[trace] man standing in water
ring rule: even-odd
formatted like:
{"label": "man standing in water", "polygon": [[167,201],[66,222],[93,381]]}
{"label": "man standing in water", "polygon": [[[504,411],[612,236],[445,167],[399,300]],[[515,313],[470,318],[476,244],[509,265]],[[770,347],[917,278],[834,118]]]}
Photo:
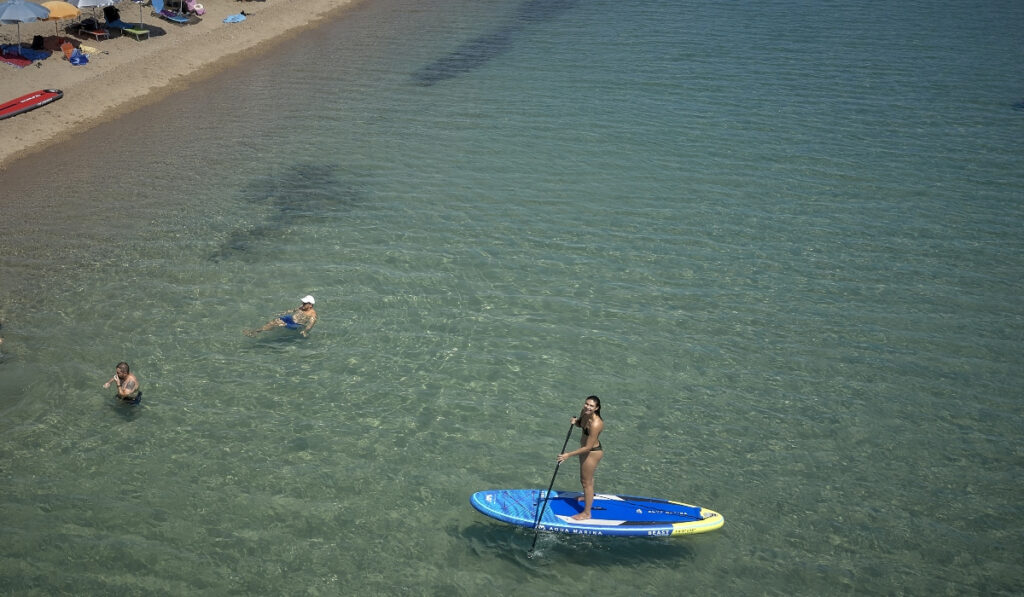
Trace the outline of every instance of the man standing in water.
{"label": "man standing in water", "polygon": [[108,389],[112,382],[117,385],[117,393],[115,397],[129,404],[137,404],[141,401],[142,393],[137,377],[130,373],[129,363],[121,362],[116,365],[115,374],[103,387]]}
{"label": "man standing in water", "polygon": [[249,336],[254,336],[258,333],[280,327],[286,327],[289,329],[299,329],[302,336],[307,337],[309,332],[317,322],[317,314],[313,307],[315,303],[314,296],[308,295],[301,299],[301,304],[299,308],[281,313],[262,327],[258,329],[246,330],[242,332]]}

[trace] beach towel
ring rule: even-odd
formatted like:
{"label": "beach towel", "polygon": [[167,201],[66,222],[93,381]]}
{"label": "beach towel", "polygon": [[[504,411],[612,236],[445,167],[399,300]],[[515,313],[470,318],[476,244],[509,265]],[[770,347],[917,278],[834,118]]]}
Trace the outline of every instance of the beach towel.
{"label": "beach towel", "polygon": [[230,15],[223,20],[223,22],[228,23],[236,23],[244,21],[247,17],[243,14],[233,14],[235,15]]}
{"label": "beach towel", "polygon": [[87,64],[89,61],[88,57],[77,48],[72,51],[69,61],[72,65],[78,66]]}
{"label": "beach towel", "polygon": [[21,48],[19,54],[19,47],[15,44],[5,44],[0,46],[0,61],[11,65],[20,68],[27,66],[34,61],[40,61],[49,57],[53,53],[45,50],[33,50],[30,48]]}
{"label": "beach towel", "polygon": [[0,62],[2,62],[18,68],[23,68],[31,64],[32,61],[22,57],[15,53],[11,55],[0,55]]}

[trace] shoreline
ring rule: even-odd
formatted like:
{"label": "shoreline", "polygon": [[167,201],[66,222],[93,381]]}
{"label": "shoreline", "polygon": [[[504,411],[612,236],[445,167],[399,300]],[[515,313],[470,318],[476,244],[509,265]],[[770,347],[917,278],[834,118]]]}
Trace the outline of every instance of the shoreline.
{"label": "shoreline", "polygon": [[[157,101],[184,87],[229,68],[244,58],[263,53],[332,17],[356,6],[364,0],[268,0],[257,2],[230,0],[209,0],[203,4],[207,10],[198,24],[180,26],[153,16],[151,6],[142,7],[143,25],[153,31],[151,37],[141,42],[127,35],[99,41],[63,33],[63,26],[73,21],[59,21],[60,36],[77,47],[83,45],[97,50],[84,66],[72,66],[57,49],[50,57],[21,69],[0,62],[0,101],[6,101],[40,89],[61,89],[65,95],[60,101],[0,122],[0,174],[21,158],[41,151],[136,109]],[[20,25],[23,47],[28,47],[36,34],[46,38],[46,50],[57,46],[54,21],[37,21]],[[126,22],[137,22],[139,15],[139,6],[127,0],[115,4]],[[13,25],[1,25],[0,40],[5,44],[17,44],[17,28]],[[224,18],[245,10],[248,19],[240,23],[223,23]],[[82,17],[91,17],[91,9],[85,9]]]}

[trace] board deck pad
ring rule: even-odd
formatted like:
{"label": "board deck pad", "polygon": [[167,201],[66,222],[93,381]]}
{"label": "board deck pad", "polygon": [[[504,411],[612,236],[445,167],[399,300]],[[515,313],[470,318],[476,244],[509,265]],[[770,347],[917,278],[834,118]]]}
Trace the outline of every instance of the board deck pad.
{"label": "board deck pad", "polygon": [[719,513],[700,507],[669,500],[645,497],[605,494],[595,494],[590,520],[578,521],[571,518],[583,510],[580,492],[552,491],[539,524],[535,527],[537,516],[543,505],[546,491],[539,489],[481,490],[470,497],[471,504],[480,512],[497,520],[519,526],[541,530],[574,534],[618,536],[674,536],[707,532],[721,527],[725,520]]}

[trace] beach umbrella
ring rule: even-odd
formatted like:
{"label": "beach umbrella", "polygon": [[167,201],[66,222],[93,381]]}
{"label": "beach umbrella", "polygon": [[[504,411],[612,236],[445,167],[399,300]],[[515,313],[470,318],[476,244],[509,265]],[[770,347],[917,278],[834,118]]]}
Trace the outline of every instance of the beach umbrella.
{"label": "beach umbrella", "polygon": [[31,22],[41,19],[46,19],[49,15],[49,10],[39,4],[22,0],[8,0],[0,4],[0,23],[5,24],[16,24],[18,27],[18,52],[21,56],[21,49],[20,26],[21,22]]}
{"label": "beach umbrella", "polygon": [[131,0],[138,4],[140,9],[140,17],[138,25],[140,29],[144,28],[143,21],[143,4],[146,3],[142,0]]}
{"label": "beach umbrella", "polygon": [[67,0],[67,2],[80,9],[91,8],[94,18],[98,18],[96,14],[96,8],[101,8],[115,4],[117,0]]}
{"label": "beach umbrella", "polygon": [[100,8],[115,4],[117,0],[66,0],[71,4],[80,9],[87,8]]}
{"label": "beach umbrella", "polygon": [[46,20],[53,20],[55,23],[55,33],[58,38],[58,44],[60,40],[57,21],[76,18],[80,15],[80,10],[75,6],[62,0],[50,0],[41,4],[50,11],[49,15]]}

